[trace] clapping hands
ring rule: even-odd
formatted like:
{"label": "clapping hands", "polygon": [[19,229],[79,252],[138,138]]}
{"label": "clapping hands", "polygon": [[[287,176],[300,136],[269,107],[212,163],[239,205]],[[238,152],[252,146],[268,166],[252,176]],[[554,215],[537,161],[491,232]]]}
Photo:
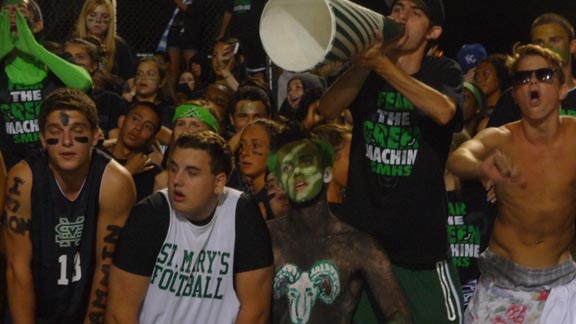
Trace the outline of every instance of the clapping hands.
{"label": "clapping hands", "polygon": [[0,60],[10,53],[14,48],[14,41],[13,36],[11,32],[10,21],[10,12],[6,9],[2,9],[0,12]]}
{"label": "clapping hands", "polygon": [[[41,46],[35,39],[34,35],[28,24],[26,19],[19,10],[15,10],[12,12],[7,9],[2,9],[0,13],[0,59],[2,59],[16,48],[23,53],[34,56],[36,52]],[[11,15],[14,14],[15,16],[16,29],[13,31],[11,27]]]}
{"label": "clapping hands", "polygon": [[31,30],[26,19],[18,9],[16,12],[16,21],[17,35],[15,40],[14,45],[17,49],[24,53],[32,56],[36,56],[37,50],[42,47],[35,39],[34,35]]}

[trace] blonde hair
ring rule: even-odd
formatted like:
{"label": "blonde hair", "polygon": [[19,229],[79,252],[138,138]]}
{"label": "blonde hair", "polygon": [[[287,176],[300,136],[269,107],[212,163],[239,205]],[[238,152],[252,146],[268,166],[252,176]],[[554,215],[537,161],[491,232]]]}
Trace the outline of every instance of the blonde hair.
{"label": "blonde hair", "polygon": [[114,59],[116,51],[116,19],[115,0],[86,0],[79,15],[76,25],[76,36],[80,38],[85,39],[91,35],[89,33],[86,27],[86,17],[99,6],[105,6],[108,10],[110,15],[108,28],[104,37],[101,41],[104,48],[105,57],[104,58],[104,70],[111,72],[114,66]]}

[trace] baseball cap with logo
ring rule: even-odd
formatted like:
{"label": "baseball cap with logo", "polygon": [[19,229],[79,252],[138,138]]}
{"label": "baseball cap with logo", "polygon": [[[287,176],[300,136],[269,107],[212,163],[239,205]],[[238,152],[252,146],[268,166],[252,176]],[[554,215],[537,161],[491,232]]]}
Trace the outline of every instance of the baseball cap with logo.
{"label": "baseball cap with logo", "polygon": [[464,44],[457,53],[457,60],[463,71],[463,73],[467,73],[470,69],[476,67],[481,60],[488,55],[485,49],[482,44],[476,43],[471,44]]}

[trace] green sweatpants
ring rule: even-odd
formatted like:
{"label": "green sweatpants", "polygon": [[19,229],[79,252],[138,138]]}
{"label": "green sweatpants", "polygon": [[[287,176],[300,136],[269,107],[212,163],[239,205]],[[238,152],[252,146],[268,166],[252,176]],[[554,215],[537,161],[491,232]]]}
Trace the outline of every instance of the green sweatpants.
{"label": "green sweatpants", "polygon": [[[393,265],[393,270],[397,280],[402,288],[410,308],[414,324],[446,324],[451,323],[462,324],[462,293],[456,268],[450,261],[439,261],[434,269],[428,270],[416,270],[404,267]],[[387,323],[385,317],[379,309],[370,291],[365,288],[354,317],[354,323],[360,324]]]}

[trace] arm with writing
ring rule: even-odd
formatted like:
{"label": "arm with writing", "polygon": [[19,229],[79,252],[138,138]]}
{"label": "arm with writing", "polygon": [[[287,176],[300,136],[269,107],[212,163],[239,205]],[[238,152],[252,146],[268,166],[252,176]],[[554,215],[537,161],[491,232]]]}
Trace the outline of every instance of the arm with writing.
{"label": "arm with writing", "polygon": [[[4,159],[2,154],[0,151],[0,188],[5,188],[6,186],[7,176],[7,172]],[[0,195],[0,210],[4,210],[4,205],[5,199],[4,195]]]}
{"label": "arm with writing", "polygon": [[32,244],[30,238],[31,204],[31,197],[32,175],[28,163],[20,162],[11,169],[8,175],[5,198],[3,235],[6,251],[7,266],[6,273],[7,277],[8,303],[13,324],[35,323],[35,298],[33,276],[31,267],[32,255]]}
{"label": "arm with writing", "polygon": [[27,24],[26,20],[18,10],[16,13],[16,24],[18,31],[18,36],[14,44],[17,49],[24,53],[34,57],[41,61],[51,71],[67,86],[73,88],[86,92],[92,89],[92,79],[88,72],[83,68],[70,63],[47,50],[36,41],[30,29]]}
{"label": "arm with writing", "polygon": [[240,308],[236,324],[263,324],[268,323],[268,319],[270,315],[273,271],[273,267],[269,266],[264,268],[238,273],[235,274],[236,290],[240,304]]}
{"label": "arm with writing", "polygon": [[[0,151],[0,188],[4,189],[6,187],[7,175],[5,164],[2,153]],[[0,210],[4,211],[4,206],[5,198],[4,194],[0,194]],[[4,240],[0,240],[0,254],[4,256],[5,256],[5,253]]]}
{"label": "arm with writing", "polygon": [[88,307],[86,314],[85,323],[103,323],[108,297],[108,277],[115,249],[121,230],[125,223],[135,202],[136,196],[136,192],[132,177],[127,170],[114,161],[110,161],[103,175],[102,183],[100,193],[100,205],[97,228],[96,261],[95,269]]}

